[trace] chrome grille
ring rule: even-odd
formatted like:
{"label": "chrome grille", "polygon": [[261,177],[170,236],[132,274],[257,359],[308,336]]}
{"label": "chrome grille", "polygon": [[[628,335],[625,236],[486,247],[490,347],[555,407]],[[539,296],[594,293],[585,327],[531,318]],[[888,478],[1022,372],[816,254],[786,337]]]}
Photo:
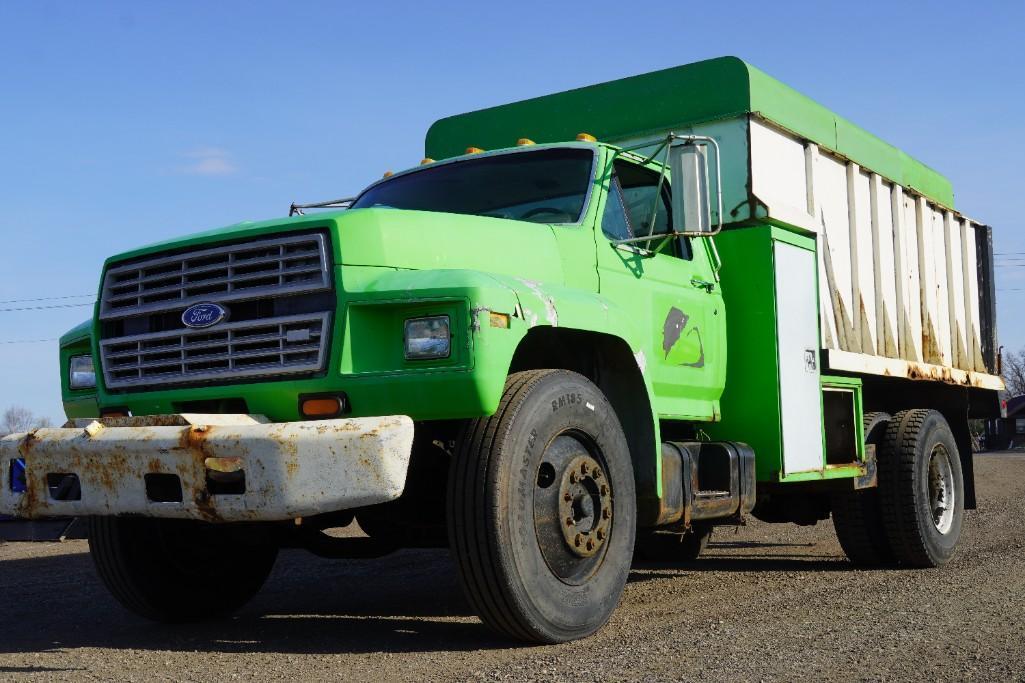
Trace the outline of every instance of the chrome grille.
{"label": "chrome grille", "polygon": [[[109,268],[104,276],[99,315],[101,324],[100,357],[106,387],[113,390],[174,384],[226,382],[249,377],[312,373],[325,369],[331,322],[336,302],[331,292],[331,262],[324,233],[277,236],[171,254],[160,254]],[[187,328],[181,320],[182,311],[197,303],[219,303],[230,312],[226,321],[206,328]]]}
{"label": "chrome grille", "polygon": [[178,309],[200,302],[226,302],[330,289],[330,264],[326,254],[324,235],[317,233],[266,239],[167,256],[158,256],[129,264],[111,267],[106,273],[101,295],[100,320],[107,320]]}
{"label": "chrome grille", "polygon": [[216,379],[226,376],[233,378],[300,373],[321,369],[325,363],[326,339],[329,329],[330,313],[323,313],[222,324],[213,328],[180,330],[101,340],[101,354],[106,385],[115,389],[144,385],[179,383]]}

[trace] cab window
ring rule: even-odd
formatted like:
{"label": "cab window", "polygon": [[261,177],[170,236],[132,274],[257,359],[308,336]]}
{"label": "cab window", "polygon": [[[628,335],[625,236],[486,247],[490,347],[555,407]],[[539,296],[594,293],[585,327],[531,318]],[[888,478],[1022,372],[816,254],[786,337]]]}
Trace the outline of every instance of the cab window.
{"label": "cab window", "polygon": [[[670,188],[668,180],[662,183],[662,192],[658,194],[659,173],[626,161],[617,161],[614,165],[614,175],[602,220],[603,232],[612,239],[622,239],[649,235],[663,235],[671,232],[671,219]],[[664,248],[663,252],[688,260],[692,258],[689,238],[672,239],[672,244]],[[645,248],[650,245],[642,242],[637,245]]]}

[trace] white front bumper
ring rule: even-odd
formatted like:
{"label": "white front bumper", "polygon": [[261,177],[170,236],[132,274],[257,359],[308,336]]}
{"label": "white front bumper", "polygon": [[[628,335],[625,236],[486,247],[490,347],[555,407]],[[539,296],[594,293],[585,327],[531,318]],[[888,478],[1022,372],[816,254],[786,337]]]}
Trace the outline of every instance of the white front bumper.
{"label": "white front bumper", "polygon": [[[375,504],[398,498],[404,489],[414,431],[410,417],[394,416],[280,423],[270,423],[256,415],[189,415],[74,420],[61,428],[44,428],[0,438],[0,514],[29,518],[99,515],[138,515],[150,517],[183,518],[219,522],[284,520]],[[163,485],[176,476],[181,488],[181,502],[155,502],[147,485],[147,475],[162,475]],[[208,485],[208,478],[225,468],[244,472],[244,493],[218,493]],[[56,500],[54,483],[70,473],[77,476],[81,496],[76,500]],[[12,491],[12,460],[25,461],[25,492]]]}

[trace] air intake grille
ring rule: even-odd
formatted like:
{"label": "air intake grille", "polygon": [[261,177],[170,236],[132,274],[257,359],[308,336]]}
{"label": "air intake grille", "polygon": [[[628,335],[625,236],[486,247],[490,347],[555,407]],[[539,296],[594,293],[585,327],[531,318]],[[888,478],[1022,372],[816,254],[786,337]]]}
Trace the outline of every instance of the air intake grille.
{"label": "air intake grille", "polygon": [[[100,354],[106,387],[114,390],[176,384],[227,382],[258,376],[291,375],[321,371],[325,366],[334,300],[331,294],[330,264],[323,234],[289,235],[169,255],[159,255],[109,269],[105,275],[100,306],[101,333]],[[207,328],[187,328],[181,320],[181,313],[192,304],[216,302],[228,310],[227,320]]]}
{"label": "air intake grille", "polygon": [[330,288],[329,261],[325,254],[323,234],[312,234],[269,239],[149,259],[109,269],[105,275],[99,316],[103,320],[182,308],[194,303],[240,300]]}
{"label": "air intake grille", "polygon": [[140,335],[102,341],[101,346],[106,384],[116,388],[215,378],[219,376],[244,377],[273,374],[289,374],[316,370],[323,367],[325,347],[324,341],[329,319],[328,312],[311,316],[299,316],[223,324],[215,328]]}

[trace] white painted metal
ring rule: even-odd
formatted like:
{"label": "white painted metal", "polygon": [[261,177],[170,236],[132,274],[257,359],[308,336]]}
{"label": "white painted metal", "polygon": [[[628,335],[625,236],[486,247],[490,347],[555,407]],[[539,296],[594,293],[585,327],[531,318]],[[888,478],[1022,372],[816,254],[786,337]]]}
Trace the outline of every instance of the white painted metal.
{"label": "white painted metal", "polygon": [[783,465],[785,474],[821,469],[823,465],[823,447],[821,439],[821,425],[822,421],[818,359],[819,336],[817,322],[816,262],[813,252],[781,242],[775,242],[773,253],[774,260],[779,379],[782,423]]}
{"label": "white painted metal", "polygon": [[[820,337],[822,349],[840,352],[831,368],[870,373],[881,372],[954,381],[954,375],[973,385],[998,386],[1000,379],[988,374],[982,355],[975,225],[960,214],[812,143],[803,140],[754,115],[749,123],[750,185],[759,212],[756,217],[767,217],[814,233],[818,244]],[[852,361],[851,354],[866,356],[863,361]],[[902,363],[878,362],[872,359],[893,359]]]}
{"label": "white painted metal", "polygon": [[895,260],[891,203],[892,186],[876,174],[871,174],[869,187],[870,193],[869,201],[871,217],[872,243],[875,302],[877,354],[891,358],[898,357],[898,314],[895,269]]}
{"label": "white painted metal", "polygon": [[834,349],[826,349],[825,353],[830,369],[862,374],[869,374],[932,380],[987,389],[1002,390],[1004,386],[1001,377],[980,372],[967,371],[929,364],[855,353]]}
{"label": "white painted metal", "polygon": [[[106,426],[97,420],[84,427],[46,428],[0,438],[0,513],[29,518],[64,516],[137,514],[152,517],[196,519],[217,522],[282,520],[386,502],[402,495],[413,439],[413,423],[407,416],[396,416],[265,424],[245,416],[213,416],[191,415],[175,424],[153,424],[173,421],[147,417],[153,426]],[[245,473],[245,493],[238,495],[209,495],[206,478],[211,458],[226,458]],[[147,496],[144,476],[153,473],[178,475],[182,489],[182,502],[152,502]],[[81,484],[80,501],[54,501],[47,487],[47,474],[76,474]],[[11,459],[25,458],[28,489],[24,494],[10,491]]]}

